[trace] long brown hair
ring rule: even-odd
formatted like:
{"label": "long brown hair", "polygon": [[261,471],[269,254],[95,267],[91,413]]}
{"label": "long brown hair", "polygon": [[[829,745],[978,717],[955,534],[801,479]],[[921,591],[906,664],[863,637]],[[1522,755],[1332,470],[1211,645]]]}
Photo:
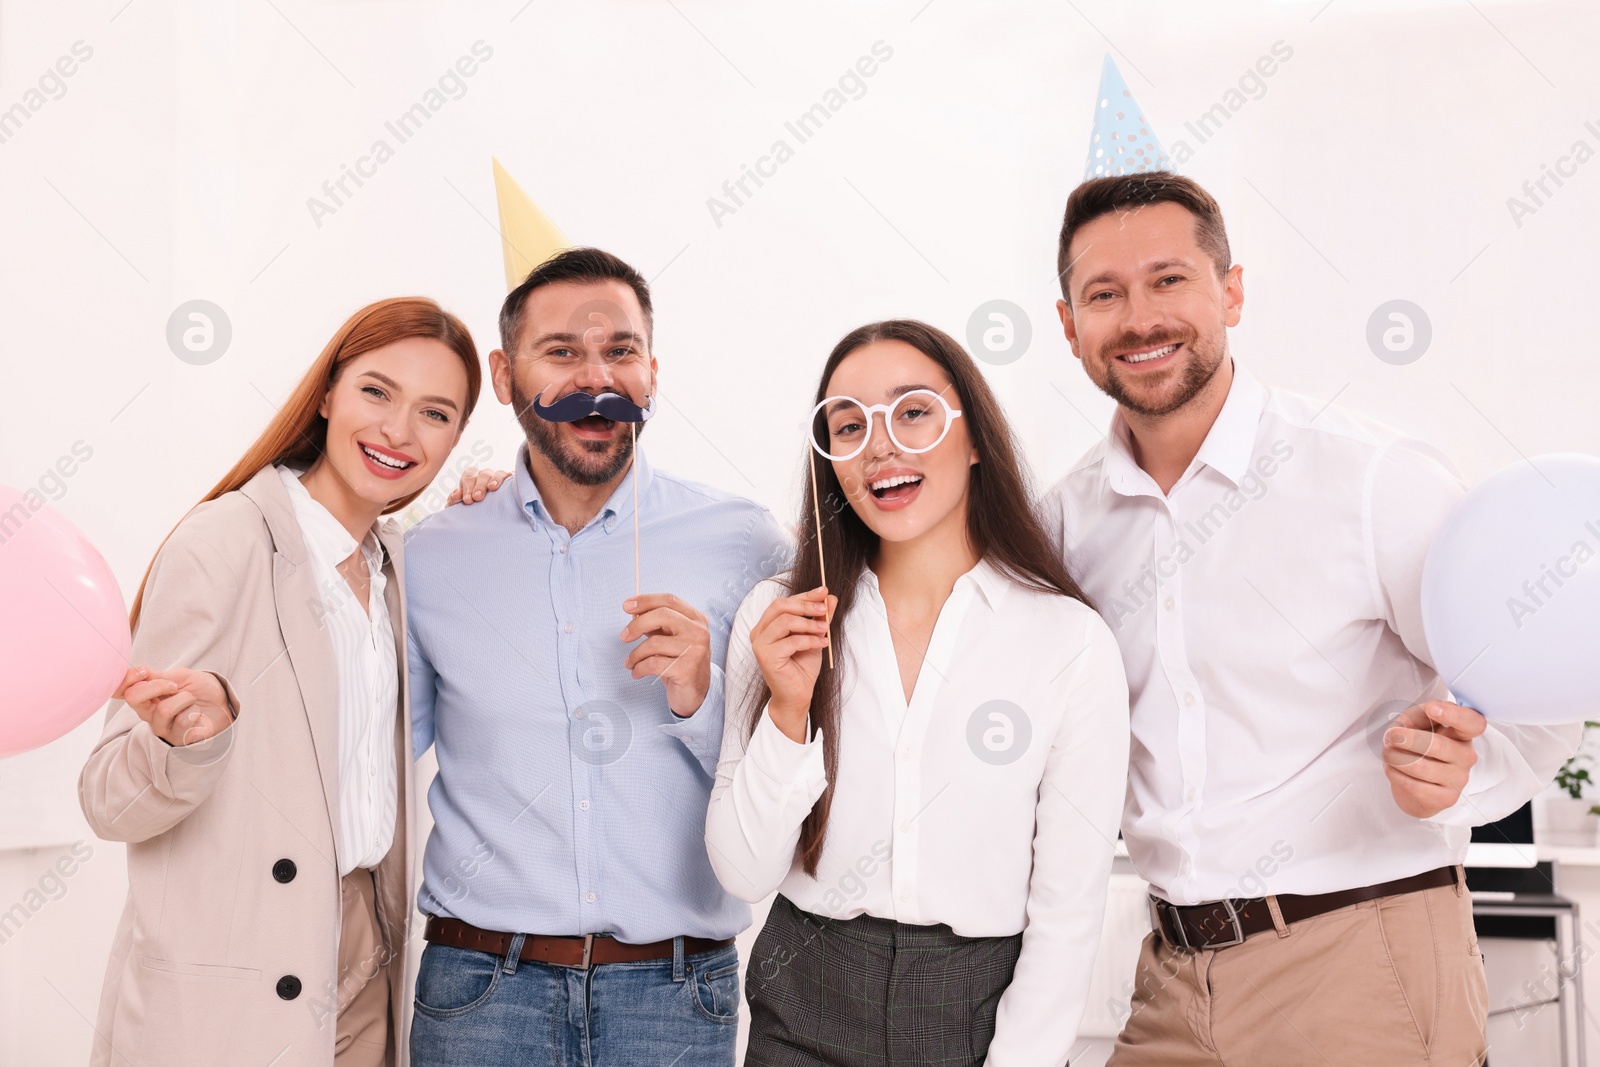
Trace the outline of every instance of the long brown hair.
{"label": "long brown hair", "polygon": [[[837,343],[822,370],[814,403],[821,403],[832,375],[845,358],[867,344],[888,340],[904,341],[938,364],[948,374],[979,462],[970,467],[966,525],[967,538],[978,556],[1024,587],[1089,603],[1051,542],[1033,506],[1029,480],[1015,440],[999,404],[975,362],[952,337],[934,327],[915,320],[890,320],[857,327]],[[783,580],[790,592],[814,589],[821,584],[821,552],[826,554],[830,593],[839,597],[831,628],[835,648],[841,648],[859,580],[878,549],[879,539],[852,508],[832,464],[819,460],[814,465],[823,521],[819,530],[812,505],[811,463],[804,478],[799,541],[795,562]],[[839,672],[824,665],[813,693],[809,720],[813,731],[822,730],[827,786],[802,824],[798,850],[806,874],[816,877],[836,780],[840,726],[841,682]],[[746,705],[752,734],[771,692],[759,674]]]}
{"label": "long brown hair", "polygon": [[[463,363],[468,381],[466,404],[461,414],[460,427],[464,428],[481,390],[481,371],[475,346],[465,323],[426,297],[398,297],[371,303],[350,316],[336,332],[257,440],[196,506],[240,488],[262,470],[277,463],[309,468],[325,451],[327,420],[317,411],[329,389],[337,382],[347,362],[355,357],[407,338],[427,338],[445,343]],[[130,628],[137,627],[150,570],[148,566],[130,611]],[[410,505],[422,490],[391,502],[382,514],[388,514]]]}

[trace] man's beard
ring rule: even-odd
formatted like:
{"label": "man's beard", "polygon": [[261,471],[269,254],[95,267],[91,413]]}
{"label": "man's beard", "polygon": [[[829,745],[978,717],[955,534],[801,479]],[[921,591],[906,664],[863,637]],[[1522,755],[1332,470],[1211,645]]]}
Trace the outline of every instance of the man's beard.
{"label": "man's beard", "polygon": [[611,442],[583,441],[570,442],[562,438],[558,424],[543,419],[533,411],[532,400],[524,395],[514,376],[511,381],[512,406],[530,446],[546,458],[560,475],[579,485],[591,487],[607,484],[619,476],[627,467],[633,456],[635,438],[643,432],[644,423],[634,425],[631,432],[620,432]]}
{"label": "man's beard", "polygon": [[1162,400],[1137,395],[1117,374],[1121,365],[1114,356],[1104,359],[1105,381],[1095,383],[1122,407],[1139,415],[1152,418],[1168,415],[1185,406],[1202,392],[1219,370],[1226,355],[1225,346],[1213,346],[1191,333],[1187,335],[1159,330],[1144,337],[1126,334],[1103,346],[1101,350],[1120,354],[1172,344],[1182,344],[1189,349],[1189,356],[1179,368],[1176,388]]}

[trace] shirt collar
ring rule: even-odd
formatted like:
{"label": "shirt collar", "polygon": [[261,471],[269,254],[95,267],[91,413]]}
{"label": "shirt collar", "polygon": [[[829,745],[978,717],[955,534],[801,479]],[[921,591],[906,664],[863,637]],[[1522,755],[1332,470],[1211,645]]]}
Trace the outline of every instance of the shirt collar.
{"label": "shirt collar", "polygon": [[[958,578],[956,585],[966,582],[975,585],[983,599],[991,610],[998,610],[1001,601],[1011,583],[1010,579],[986,559],[980,559],[976,565]],[[881,601],[881,593],[875,572],[868,567],[863,570],[862,581],[868,583],[875,596]]]}
{"label": "shirt collar", "polygon": [[977,586],[984,599],[992,610],[998,610],[1001,600],[1011,583],[1009,579],[986,559],[982,559],[963,578],[970,581]]}
{"label": "shirt collar", "polygon": [[[1266,389],[1234,358],[1233,377],[1226,399],[1193,461],[1211,467],[1237,487],[1249,468],[1267,398]],[[1138,495],[1135,488],[1151,481],[1133,458],[1131,432],[1119,408],[1113,417],[1107,444],[1106,475],[1111,487],[1124,495]]]}
{"label": "shirt collar", "polygon": [[[641,448],[636,447],[630,469],[590,524],[600,522],[605,533],[610,533],[632,515],[634,507],[634,480],[638,480],[638,496],[643,497],[653,482],[653,474]],[[551,522],[550,515],[529,469],[529,444],[525,442],[519,447],[514,474],[518,499],[525,514],[536,522]]]}
{"label": "shirt collar", "polygon": [[[336,565],[349,557],[359,546],[346,527],[321,503],[310,494],[299,478],[304,472],[279,464],[276,468],[289,496],[297,519],[307,542],[328,555],[331,562]],[[359,545],[371,569],[382,569],[383,551],[375,524]]]}

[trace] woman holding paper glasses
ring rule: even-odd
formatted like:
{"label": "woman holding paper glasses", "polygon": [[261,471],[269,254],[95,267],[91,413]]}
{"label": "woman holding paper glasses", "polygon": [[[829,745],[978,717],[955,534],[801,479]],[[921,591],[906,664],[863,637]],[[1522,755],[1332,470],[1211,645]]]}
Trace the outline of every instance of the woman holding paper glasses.
{"label": "woman holding paper glasses", "polygon": [[1112,632],[1086,602],[1034,515],[1010,428],[975,363],[951,337],[921,322],[889,321],[861,327],[840,340],[824,366],[808,431],[813,456],[796,563],[787,576],[758,584],[741,607],[731,632],[724,745],[707,821],[707,851],[727,890],[751,902],[779,892],[747,967],[751,1065],[1060,1064],[1074,1045],[1100,932],[1107,881],[1124,795],[1129,736],[1126,679]]}

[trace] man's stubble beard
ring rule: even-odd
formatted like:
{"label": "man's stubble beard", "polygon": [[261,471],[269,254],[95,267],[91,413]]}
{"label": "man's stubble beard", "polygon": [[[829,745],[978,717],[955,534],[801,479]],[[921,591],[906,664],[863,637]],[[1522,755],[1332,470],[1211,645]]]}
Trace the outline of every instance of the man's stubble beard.
{"label": "man's stubble beard", "polygon": [[514,376],[511,381],[512,406],[530,447],[546,458],[559,474],[578,485],[589,487],[607,484],[619,476],[627,467],[633,456],[635,438],[643,433],[644,423],[634,425],[631,432],[622,430],[612,442],[576,442],[579,451],[575,454],[560,434],[559,425],[541,418],[534,412],[531,400],[522,393]]}
{"label": "man's stubble beard", "polygon": [[1102,349],[1118,353],[1171,343],[1181,343],[1190,350],[1190,358],[1179,369],[1179,386],[1169,399],[1156,403],[1149,402],[1130,390],[1117,374],[1117,362],[1114,356],[1104,360],[1105,381],[1094,383],[1122,407],[1146,418],[1157,418],[1171,414],[1194,400],[1213,379],[1227,357],[1225,338],[1220,344],[1202,343],[1197,335],[1186,336],[1166,331],[1158,331],[1143,338],[1124,336],[1106,344]]}

